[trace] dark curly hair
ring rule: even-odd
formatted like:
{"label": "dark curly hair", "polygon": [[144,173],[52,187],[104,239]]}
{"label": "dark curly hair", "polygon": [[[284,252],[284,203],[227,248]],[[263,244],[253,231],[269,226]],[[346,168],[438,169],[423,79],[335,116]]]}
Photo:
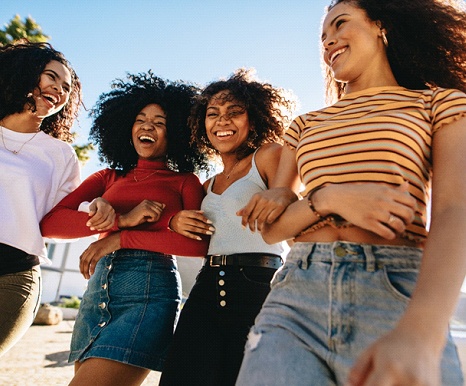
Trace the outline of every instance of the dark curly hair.
{"label": "dark curly hair", "polygon": [[[392,70],[399,85],[411,89],[420,89],[440,87],[455,88],[466,92],[466,15],[463,2],[451,0],[333,0],[327,9],[329,10],[339,3],[350,3],[366,12],[370,20],[380,22],[382,28],[387,31],[386,35],[388,40],[387,55]],[[326,69],[327,98],[329,102],[340,98],[344,92],[344,84],[335,80],[328,67]]]}
{"label": "dark curly hair", "polygon": [[291,120],[296,104],[295,100],[293,95],[280,88],[276,88],[268,83],[263,83],[253,79],[254,70],[241,68],[235,71],[230,78],[213,82],[206,86],[202,93],[197,97],[189,119],[189,124],[192,131],[192,142],[196,143],[202,152],[206,153],[210,158],[216,158],[219,154],[210,142],[207,136],[205,124],[207,105],[214,95],[222,91],[229,91],[228,99],[235,100],[245,106],[252,129],[246,143],[239,147],[237,151],[237,158],[241,159],[252,153],[263,144],[274,142],[282,143],[282,134]]}
{"label": "dark curly hair", "polygon": [[0,120],[10,115],[23,112],[26,106],[30,106],[33,112],[36,108],[34,99],[31,95],[34,89],[38,87],[40,81],[40,77],[46,66],[51,61],[57,61],[63,64],[71,73],[71,90],[69,100],[58,113],[44,119],[41,124],[40,129],[49,135],[67,142],[73,142],[71,128],[78,114],[82,99],[81,84],[77,75],[61,52],[56,51],[49,43],[32,43],[24,40],[16,44],[8,44],[0,47]]}
{"label": "dark curly hair", "polygon": [[112,88],[110,92],[101,94],[96,104],[90,112],[90,117],[94,119],[90,131],[90,137],[99,147],[99,158],[120,174],[126,174],[137,165],[138,155],[131,141],[132,126],[138,113],[146,106],[150,104],[157,104],[162,108],[167,116],[167,165],[171,170],[183,172],[196,172],[209,169],[206,157],[194,146],[190,142],[190,130],[187,124],[187,120],[191,109],[193,97],[199,93],[199,89],[196,85],[175,81],[174,82],[157,77],[150,70],[146,73],[134,74],[127,74],[127,80],[117,79],[112,82]]}

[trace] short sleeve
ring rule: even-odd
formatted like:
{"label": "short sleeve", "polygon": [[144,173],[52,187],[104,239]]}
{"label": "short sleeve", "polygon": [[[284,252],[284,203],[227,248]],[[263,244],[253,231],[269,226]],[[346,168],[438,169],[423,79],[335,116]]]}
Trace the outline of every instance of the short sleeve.
{"label": "short sleeve", "polygon": [[432,129],[433,133],[445,125],[450,123],[462,117],[466,117],[466,93],[453,89],[437,89],[432,96]]}

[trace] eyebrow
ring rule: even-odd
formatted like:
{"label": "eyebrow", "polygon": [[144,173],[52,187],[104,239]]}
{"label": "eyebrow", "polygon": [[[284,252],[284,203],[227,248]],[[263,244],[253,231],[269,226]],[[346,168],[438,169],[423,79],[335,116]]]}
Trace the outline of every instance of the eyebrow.
{"label": "eyebrow", "polygon": [[[53,73],[57,78],[61,80],[62,79],[58,73],[52,69],[48,68],[44,69],[44,72],[47,72],[48,71]],[[71,90],[71,86],[68,82],[64,81],[64,85],[65,83]]]}
{"label": "eyebrow", "polygon": [[[160,115],[155,115],[155,118],[161,118],[166,120],[166,116]],[[146,117],[147,115],[147,114],[143,112],[139,112],[136,116],[136,117],[141,115]]]}
{"label": "eyebrow", "polygon": [[[333,18],[329,25],[330,27],[334,25],[333,24],[337,21],[336,20],[342,16],[350,16],[350,14],[345,13],[341,13],[343,14],[340,14]],[[322,39],[327,35],[323,33],[321,36],[321,40]]]}
{"label": "eyebrow", "polygon": [[[238,108],[238,107],[244,109],[245,109],[245,106],[238,103],[236,104],[234,104],[227,107],[227,109]],[[208,105],[207,110],[210,109],[214,109],[219,110],[219,107],[215,105],[213,106],[209,106]]]}

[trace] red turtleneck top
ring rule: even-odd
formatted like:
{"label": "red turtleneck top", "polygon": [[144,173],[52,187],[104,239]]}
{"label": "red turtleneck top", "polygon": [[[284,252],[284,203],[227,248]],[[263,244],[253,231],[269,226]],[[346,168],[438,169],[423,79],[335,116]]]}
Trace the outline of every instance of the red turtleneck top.
{"label": "red turtleneck top", "polygon": [[139,160],[137,167],[124,176],[117,175],[113,169],[105,169],[95,173],[87,178],[82,184],[57,204],[41,221],[41,232],[44,237],[55,238],[77,238],[89,236],[98,232],[92,231],[85,225],[88,220],[88,213],[78,211],[79,205],[85,201],[91,201],[99,196],[105,199],[113,206],[117,214],[127,213],[145,199],[157,201],[166,205],[159,221],[152,223],[145,223],[133,228],[120,230],[116,226],[109,232],[100,233],[101,238],[115,231],[120,231],[120,243],[122,249],[141,249],[173,255],[190,256],[203,256],[207,253],[208,239],[200,241],[190,239],[169,230],[168,225],[170,218],[179,211],[185,209],[199,209],[204,195],[202,186],[198,178],[193,173],[179,173],[169,170],[163,162]]}

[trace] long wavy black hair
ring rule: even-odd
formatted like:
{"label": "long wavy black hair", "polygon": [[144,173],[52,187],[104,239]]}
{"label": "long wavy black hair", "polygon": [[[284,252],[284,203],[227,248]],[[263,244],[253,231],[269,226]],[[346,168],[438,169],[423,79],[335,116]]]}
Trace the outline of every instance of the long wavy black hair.
{"label": "long wavy black hair", "polygon": [[132,128],[137,114],[146,106],[150,104],[157,104],[162,108],[167,117],[166,125],[167,129],[167,165],[171,170],[183,172],[197,172],[208,169],[207,159],[196,147],[190,143],[190,131],[187,122],[194,96],[199,93],[199,89],[196,85],[179,81],[171,81],[155,76],[150,70],[146,73],[128,74],[126,79],[117,79],[112,82],[112,91],[101,94],[96,104],[90,111],[90,117],[94,119],[90,131],[90,139],[99,146],[99,158],[120,174],[126,174],[137,165],[138,155],[131,142]]}
{"label": "long wavy black hair", "polygon": [[51,61],[57,61],[63,64],[71,73],[71,90],[69,100],[59,112],[44,119],[39,129],[56,138],[69,142],[74,141],[70,130],[77,117],[82,100],[81,84],[78,77],[68,61],[61,52],[57,51],[48,43],[32,43],[24,40],[19,43],[0,46],[0,120],[10,115],[23,112],[27,107],[35,112],[36,106],[31,93],[39,86],[40,77],[46,66]]}
{"label": "long wavy black hair", "polygon": [[[392,70],[399,85],[411,89],[422,89],[438,87],[455,88],[466,92],[466,15],[464,1],[446,0],[333,0],[327,9],[329,10],[339,3],[350,3],[366,12],[370,20],[380,22],[382,28],[387,31],[386,36],[388,40],[387,55]],[[331,103],[340,98],[344,93],[345,84],[335,80],[329,68],[325,67],[325,71],[327,90],[327,101]]]}
{"label": "long wavy black hair", "polygon": [[275,142],[282,143],[283,132],[290,122],[296,106],[296,99],[292,93],[281,88],[274,87],[270,84],[261,82],[254,78],[254,69],[246,69],[242,68],[237,70],[227,79],[215,81],[207,85],[202,92],[196,99],[189,121],[192,132],[192,141],[197,144],[201,151],[205,153],[211,158],[216,158],[219,154],[210,142],[207,136],[205,124],[207,105],[214,95],[222,91],[228,91],[228,97],[237,101],[243,105],[247,111],[252,129],[246,142],[237,149],[237,158],[241,159],[252,153],[263,144]]}

